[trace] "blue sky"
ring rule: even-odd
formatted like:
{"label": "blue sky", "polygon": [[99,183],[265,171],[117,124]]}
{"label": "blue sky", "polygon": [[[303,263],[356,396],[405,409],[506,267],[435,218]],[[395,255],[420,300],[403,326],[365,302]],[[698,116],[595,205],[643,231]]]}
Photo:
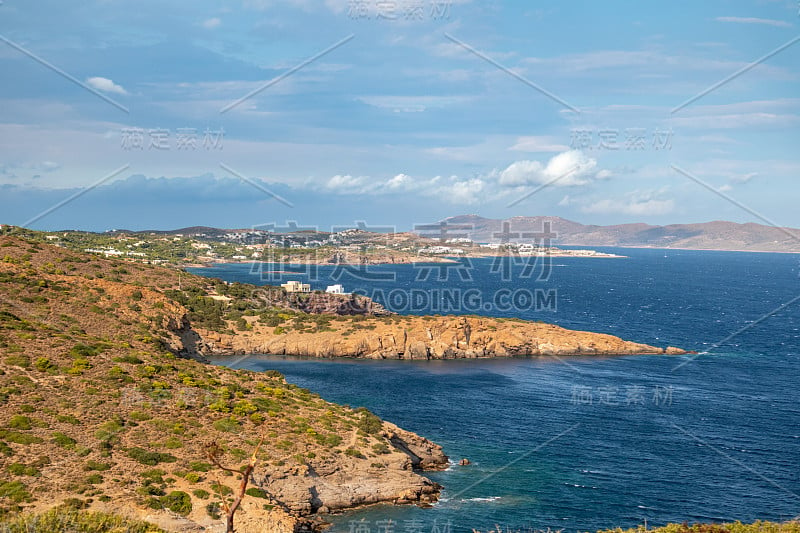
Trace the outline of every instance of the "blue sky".
{"label": "blue sky", "polygon": [[456,214],[473,213],[500,219],[518,215],[556,215],[591,224],[646,222],[656,224],[726,220],[800,226],[800,160],[797,147],[800,112],[800,20],[797,2],[784,0],[681,2],[561,2],[438,0],[248,0],[205,2],[88,0],[80,4],[51,0],[5,0],[0,6],[0,223],[26,224],[43,229],[175,228],[195,224],[240,227],[292,220],[322,228],[361,221],[403,229]]}

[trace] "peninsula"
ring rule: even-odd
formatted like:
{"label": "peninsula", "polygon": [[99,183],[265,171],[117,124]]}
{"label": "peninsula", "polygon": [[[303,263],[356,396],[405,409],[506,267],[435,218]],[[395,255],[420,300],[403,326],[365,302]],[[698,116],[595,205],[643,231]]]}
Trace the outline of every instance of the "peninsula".
{"label": "peninsula", "polygon": [[170,530],[187,530],[219,523],[223,503],[240,483],[209,464],[205,452],[213,442],[221,447],[227,464],[240,464],[256,450],[259,462],[243,505],[237,531],[287,532],[315,528],[319,514],[381,502],[426,505],[437,500],[440,487],[420,474],[423,470],[446,468],[449,461],[440,446],[377,417],[369,411],[336,405],[288,382],[277,372],[249,372],[206,364],[204,355],[263,352],[330,357],[414,358],[487,357],[522,355],[590,355],[683,352],[624,341],[615,337],[516,320],[473,317],[406,317],[395,315],[366,298],[354,295],[288,294],[281,288],[226,283],[161,267],[108,258],[5,235],[0,240],[0,448],[7,466],[0,477],[0,509],[3,514],[46,510],[59,503],[75,509],[121,512],[131,518],[145,519]]}

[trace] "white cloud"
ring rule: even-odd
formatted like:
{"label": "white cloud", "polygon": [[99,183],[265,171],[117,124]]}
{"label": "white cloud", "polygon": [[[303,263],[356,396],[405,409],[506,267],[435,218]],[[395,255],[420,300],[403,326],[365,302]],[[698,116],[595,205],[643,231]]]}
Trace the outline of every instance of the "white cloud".
{"label": "white cloud", "polygon": [[408,187],[413,184],[413,180],[410,176],[400,173],[402,174],[398,174],[392,178],[386,183],[386,187],[390,189],[399,189]]}
{"label": "white cloud", "polygon": [[755,177],[758,176],[758,172],[752,172],[747,174],[739,176],[735,176],[730,179],[734,183],[746,183],[748,182]]}
{"label": "white cloud", "polygon": [[554,142],[551,137],[543,136],[524,136],[518,138],[516,142],[509,150],[529,152],[561,152],[570,150],[568,146]]}
{"label": "white cloud", "polygon": [[362,176],[357,177],[350,175],[335,175],[328,180],[326,187],[335,191],[344,193],[355,192],[355,193],[362,192],[367,192],[364,189],[366,178]]}
{"label": "white cloud", "polygon": [[639,216],[655,216],[669,214],[674,210],[674,200],[662,197],[666,190],[665,188],[657,191],[636,191],[626,194],[624,198],[606,199],[599,200],[593,203],[583,206],[580,210],[586,213],[605,214],[623,214]]}
{"label": "white cloud", "polygon": [[768,25],[776,27],[792,27],[792,24],[780,20],[749,17],[720,16],[722,17],[716,17],[715,20],[721,22],[727,22],[751,24],[755,24]]}
{"label": "white cloud", "polygon": [[481,195],[486,185],[484,181],[478,178],[463,180],[458,180],[437,189],[436,194],[445,201],[455,204],[475,204],[481,199]]}
{"label": "white cloud", "polygon": [[727,192],[732,190],[734,188],[730,185],[728,184],[724,184],[726,185],[723,185],[717,189],[720,192]]}
{"label": "white cloud", "polygon": [[204,28],[211,29],[215,28],[221,25],[221,19],[216,17],[213,17],[203,21],[202,25]]}
{"label": "white cloud", "polygon": [[396,112],[423,112],[432,108],[441,108],[452,105],[462,104],[468,101],[469,97],[457,96],[382,96],[365,96],[357,97],[358,100],[368,105],[382,109],[386,109]]}
{"label": "white cloud", "polygon": [[558,203],[557,205],[560,206],[564,207],[569,206],[572,202],[572,201],[569,195],[565,195]]}
{"label": "white cloud", "polygon": [[574,186],[587,184],[591,179],[597,166],[596,160],[588,157],[579,150],[570,150],[557,155],[550,159],[546,166],[537,161],[526,160],[514,162],[499,174],[499,184],[505,186],[519,186],[548,183],[554,186]]}
{"label": "white cloud", "polygon": [[110,79],[102,77],[91,77],[86,80],[86,82],[89,86],[100,91],[125,95],[129,93],[121,86],[116,84]]}

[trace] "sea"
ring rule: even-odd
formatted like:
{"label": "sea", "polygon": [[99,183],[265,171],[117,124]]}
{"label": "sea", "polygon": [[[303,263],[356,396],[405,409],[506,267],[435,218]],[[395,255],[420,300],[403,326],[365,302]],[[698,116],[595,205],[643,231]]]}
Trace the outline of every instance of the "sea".
{"label": "sea", "polygon": [[[220,264],[193,272],[230,281],[277,284],[291,279],[310,283],[314,290],[341,283],[345,290],[371,295],[391,310],[405,314],[472,314],[545,321],[569,328],[614,334],[628,340],[697,351],[687,356],[557,357],[431,361],[318,360],[256,354],[237,363],[238,368],[280,371],[291,381],[337,403],[366,407],[383,418],[441,444],[453,463],[446,471],[425,474],[444,487],[440,501],[432,507],[378,505],[333,516],[331,531],[357,533],[442,533],[480,531],[593,531],[617,527],[657,526],[672,522],[711,522],[791,519],[800,515],[800,255],[758,253],[615,248],[595,248],[624,258],[501,258],[463,259],[451,265],[431,264],[350,267],[273,264]],[[466,467],[455,464],[464,457],[472,463]],[[232,364],[223,357],[215,363]]]}

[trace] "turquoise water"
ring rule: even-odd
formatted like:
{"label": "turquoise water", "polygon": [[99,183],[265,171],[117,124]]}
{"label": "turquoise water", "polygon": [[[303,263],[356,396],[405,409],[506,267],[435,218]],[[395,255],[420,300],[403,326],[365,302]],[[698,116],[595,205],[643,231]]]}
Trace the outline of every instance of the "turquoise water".
{"label": "turquoise water", "polygon": [[[507,279],[487,259],[470,263],[468,280],[452,271],[446,280],[409,265],[380,267],[374,271],[394,274],[393,280],[343,278],[330,267],[285,279],[304,279],[317,289],[331,283],[332,273],[347,289],[387,295],[393,290],[479,290],[483,307],[500,289],[556,289],[557,310],[473,308],[469,312],[544,320],[573,328],[606,332],[636,341],[712,352],[695,358],[659,356],[554,359],[548,358],[418,362],[338,360],[326,361],[258,355],[239,364],[250,369],[278,369],[291,381],[340,403],[366,406],[381,416],[439,442],[453,459],[468,457],[474,464],[429,475],[445,487],[441,502],[432,508],[379,506],[335,517],[333,530],[384,533],[387,518],[394,521],[393,531],[468,531],[487,528],[591,530],[615,526],[658,525],[672,521],[781,520],[800,515],[800,300],[758,321],[800,294],[797,255],[670,251],[608,249],[630,256],[626,259],[556,258],[548,280],[525,275],[525,265],[512,265]],[[262,275],[250,265],[222,265],[197,272],[233,281],[261,282]],[[426,309],[407,306],[398,311],[424,313]],[[749,329],[716,346],[728,336],[749,325]],[[428,310],[440,305],[429,299]]]}

